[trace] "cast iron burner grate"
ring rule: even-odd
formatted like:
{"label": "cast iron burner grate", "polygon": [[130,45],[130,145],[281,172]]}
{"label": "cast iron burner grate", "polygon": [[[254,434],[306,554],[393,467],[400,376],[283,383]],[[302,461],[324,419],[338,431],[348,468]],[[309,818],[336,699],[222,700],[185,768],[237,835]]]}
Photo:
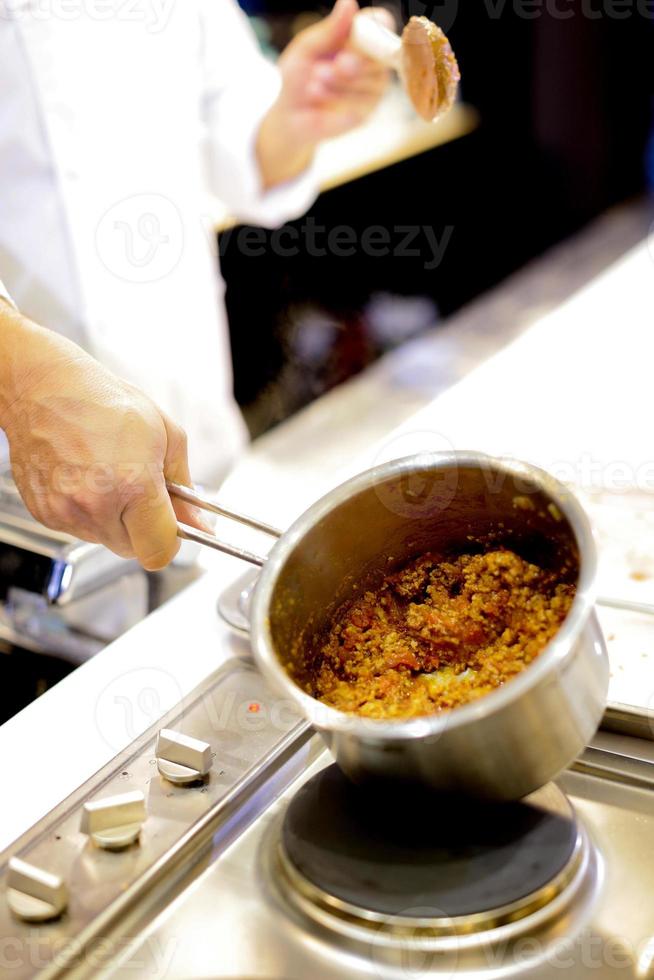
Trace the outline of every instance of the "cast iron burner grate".
{"label": "cast iron burner grate", "polygon": [[[363,916],[415,917],[417,908],[439,917],[486,917],[503,909],[511,919],[545,905],[565,887],[578,866],[580,836],[572,808],[562,792],[553,783],[517,803],[492,804],[394,788],[383,793],[351,784],[334,764],[318,773],[297,791],[286,812],[282,832],[281,858],[294,885],[315,901],[359,911]],[[503,919],[492,915],[487,925],[499,924]]]}

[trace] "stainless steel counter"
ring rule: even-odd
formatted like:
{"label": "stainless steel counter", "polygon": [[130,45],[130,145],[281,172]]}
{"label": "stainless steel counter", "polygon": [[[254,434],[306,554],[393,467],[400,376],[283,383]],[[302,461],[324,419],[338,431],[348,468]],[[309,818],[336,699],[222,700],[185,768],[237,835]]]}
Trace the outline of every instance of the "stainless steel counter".
{"label": "stainless steel counter", "polygon": [[[140,935],[123,943],[113,964],[100,962],[99,975],[124,978],[136,975],[154,980],[254,977],[300,980],[313,976],[326,980],[366,977],[381,980],[450,980],[454,977],[491,980],[512,975],[531,980],[552,980],[565,971],[576,980],[648,980],[652,977],[654,916],[648,888],[654,877],[654,860],[649,842],[654,829],[651,787],[630,779],[601,782],[590,760],[585,770],[566,772],[559,781],[592,837],[592,865],[566,911],[522,933],[520,921],[505,925],[482,937],[461,935],[430,944],[410,930],[392,946],[379,925],[344,934],[331,928],[328,915],[319,926],[288,901],[281,887],[275,860],[283,814],[300,785],[332,760],[318,748],[318,758],[307,758],[304,771],[254,825],[208,867],[189,890],[169,908],[153,918]],[[438,910],[421,908],[420,915],[436,915]]]}

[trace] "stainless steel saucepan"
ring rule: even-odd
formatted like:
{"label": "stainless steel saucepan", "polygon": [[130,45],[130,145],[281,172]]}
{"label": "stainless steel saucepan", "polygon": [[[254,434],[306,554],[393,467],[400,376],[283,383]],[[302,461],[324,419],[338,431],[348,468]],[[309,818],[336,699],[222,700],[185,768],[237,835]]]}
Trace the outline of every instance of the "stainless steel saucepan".
{"label": "stainless steel saucepan", "polygon": [[[580,504],[566,487],[535,466],[469,452],[421,455],[389,462],[354,477],[316,502],[283,535],[261,522],[224,510],[185,488],[169,485],[173,495],[279,537],[266,559],[243,551],[181,524],[178,534],[262,566],[250,608],[252,646],[259,668],[281,693],[296,702],[322,736],[343,771],[355,781],[401,781],[493,799],[519,799],[552,779],[582,751],[600,722],[605,705],[609,674],[606,648],[593,606],[596,554],[591,529]],[[310,668],[305,662],[312,641],[344,600],[411,558],[429,550],[440,551],[490,537],[552,566],[570,559],[578,570],[577,591],[569,614],[549,645],[521,674],[488,695],[447,712],[403,721],[379,721],[343,713],[312,698],[290,677]]]}

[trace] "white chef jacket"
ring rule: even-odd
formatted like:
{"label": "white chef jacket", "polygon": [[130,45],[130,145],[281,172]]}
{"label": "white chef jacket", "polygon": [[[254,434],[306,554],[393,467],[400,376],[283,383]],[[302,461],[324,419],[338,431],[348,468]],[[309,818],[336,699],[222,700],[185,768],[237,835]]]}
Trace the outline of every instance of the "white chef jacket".
{"label": "white chef jacket", "polygon": [[244,426],[233,398],[227,329],[208,196],[214,193],[238,218],[271,227],[304,212],[316,193],[312,169],[293,182],[263,193],[253,148],[260,121],[280,90],[277,70],[263,58],[244,15],[234,0],[0,0],[0,274],[16,306],[31,318],[72,338],[122,377],[142,388],[188,432],[192,470],[195,480],[214,481],[244,441]]}

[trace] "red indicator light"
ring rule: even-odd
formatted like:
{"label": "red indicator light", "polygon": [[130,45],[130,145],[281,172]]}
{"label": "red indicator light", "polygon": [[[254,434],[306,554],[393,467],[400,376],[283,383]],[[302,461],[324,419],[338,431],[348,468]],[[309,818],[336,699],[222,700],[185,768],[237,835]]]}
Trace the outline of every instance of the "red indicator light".
{"label": "red indicator light", "polygon": [[258,713],[261,709],[261,705],[257,702],[251,702],[248,707],[248,713]]}

